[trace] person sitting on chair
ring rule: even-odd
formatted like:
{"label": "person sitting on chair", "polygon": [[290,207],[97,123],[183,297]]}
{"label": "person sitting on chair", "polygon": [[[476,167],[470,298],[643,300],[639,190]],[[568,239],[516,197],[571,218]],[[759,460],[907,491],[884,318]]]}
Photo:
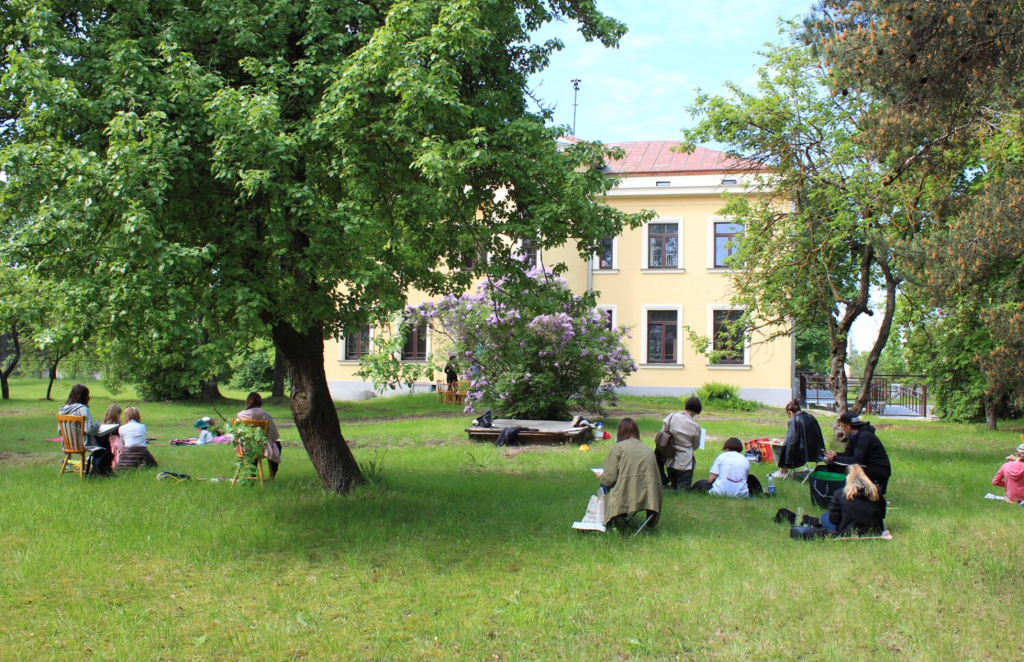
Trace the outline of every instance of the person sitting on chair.
{"label": "person sitting on chair", "polygon": [[638,426],[632,418],[623,418],[617,428],[617,441],[605,461],[600,480],[605,495],[605,526],[609,525],[616,519],[640,511],[647,511],[652,518],[647,528],[656,526],[662,505],[662,486],[654,451],[641,441]]}
{"label": "person sitting on chair", "polygon": [[886,502],[877,486],[873,483],[860,465],[853,464],[848,467],[846,485],[836,491],[829,505],[828,511],[823,514],[820,521],[824,529],[833,534],[842,535],[852,530],[861,535],[868,533],[882,533],[884,529],[884,520],[886,513]]}
{"label": "person sitting on chair", "polygon": [[1006,457],[1006,461],[1000,468],[992,481],[993,485],[1006,488],[1006,500],[1015,503],[1024,501],[1024,442],[1017,447],[1015,454]]}
{"label": "person sitting on chair", "polygon": [[746,498],[750,496],[749,481],[750,462],[743,454],[743,444],[737,437],[727,439],[723,446],[723,451],[715,460],[710,470],[708,480],[701,480],[694,484],[693,491],[706,491],[714,495],[741,498]]}
{"label": "person sitting on chair", "polygon": [[246,399],[245,409],[237,414],[238,420],[259,421],[267,421],[268,423],[266,431],[268,442],[265,448],[264,454],[268,461],[272,478],[276,475],[281,459],[281,452],[282,448],[278,431],[271,415],[262,408],[262,398],[258,392],[251,392]]}
{"label": "person sitting on chair", "polygon": [[97,448],[95,436],[101,424],[93,421],[88,405],[90,400],[89,388],[82,384],[76,384],[72,388],[65,404],[61,406],[58,413],[62,415],[77,416],[85,416],[84,432],[85,440],[85,449],[92,451]]}
{"label": "person sitting on chair", "polygon": [[658,453],[656,457],[663,486],[670,486],[676,490],[690,490],[695,466],[694,451],[699,447],[701,429],[694,419],[703,410],[699,397],[691,396],[685,403],[683,412],[672,413],[665,418],[663,431],[670,433],[674,455],[668,459]]}
{"label": "person sitting on chair", "polygon": [[784,407],[789,417],[787,433],[785,439],[785,445],[779,455],[778,464],[779,470],[770,475],[774,478],[785,478],[788,474],[789,470],[802,467],[808,463],[820,461],[824,455],[825,446],[823,436],[817,420],[810,414],[802,411],[798,399],[794,399]]}
{"label": "person sitting on chair", "polygon": [[125,411],[125,423],[119,427],[119,435],[124,446],[124,450],[119,454],[118,463],[118,469],[158,467],[158,463],[147,448],[147,427],[141,423],[141,415],[139,409],[134,406],[129,406]]}
{"label": "person sitting on chair", "polygon": [[[884,497],[891,475],[891,466],[887,452],[882,443],[874,433],[875,429],[869,422],[860,420],[856,414],[845,412],[839,417],[838,421],[847,439],[846,453],[840,454],[830,451],[825,453],[826,462],[845,468],[854,464],[860,465],[865,473]],[[835,467],[830,467],[830,471],[842,473],[843,469],[836,471]]]}

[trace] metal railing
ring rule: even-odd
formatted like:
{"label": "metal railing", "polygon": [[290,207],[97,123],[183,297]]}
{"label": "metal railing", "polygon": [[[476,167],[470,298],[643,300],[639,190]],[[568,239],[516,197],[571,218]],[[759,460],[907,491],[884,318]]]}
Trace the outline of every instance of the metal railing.
{"label": "metal railing", "polygon": [[[928,408],[927,388],[922,375],[874,375],[869,386],[870,394],[866,413],[894,415],[927,416]],[[803,373],[799,377],[800,400],[806,404],[835,410],[836,406],[833,395],[829,387],[827,375]],[[852,402],[862,393],[864,386],[860,378],[849,378],[848,383],[848,396]]]}

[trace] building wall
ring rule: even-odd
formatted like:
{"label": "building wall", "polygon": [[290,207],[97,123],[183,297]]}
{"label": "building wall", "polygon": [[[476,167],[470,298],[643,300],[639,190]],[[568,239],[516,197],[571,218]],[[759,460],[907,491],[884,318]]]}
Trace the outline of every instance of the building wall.
{"label": "building wall", "polygon": [[[644,261],[645,228],[626,229],[616,240],[614,270],[593,272],[593,285],[600,305],[612,309],[615,324],[628,326],[632,335],[626,342],[639,368],[628,381],[625,393],[652,395],[686,395],[710,380],[738,385],[744,398],[781,406],[792,397],[793,371],[793,349],[790,337],[766,343],[756,338],[748,345],[743,365],[713,366],[691,345],[684,326],[710,337],[712,310],[729,308],[729,280],[726,270],[713,268],[713,221],[722,219],[717,213],[722,206],[722,174],[625,178],[608,196],[607,202],[628,213],[654,209],[658,217],[653,222],[678,222],[680,226],[680,269],[671,270],[649,269]],[[653,308],[676,310],[680,318],[678,363],[670,365],[648,363],[645,354],[647,313]],[[363,397],[373,387],[353,375],[359,365],[339,360],[340,345],[329,341],[326,348],[326,372],[336,398]],[[582,292],[587,288],[588,264],[572,245],[543,251],[541,260],[547,267],[563,261],[569,267],[566,276],[573,291]],[[423,300],[411,292],[410,303]]]}

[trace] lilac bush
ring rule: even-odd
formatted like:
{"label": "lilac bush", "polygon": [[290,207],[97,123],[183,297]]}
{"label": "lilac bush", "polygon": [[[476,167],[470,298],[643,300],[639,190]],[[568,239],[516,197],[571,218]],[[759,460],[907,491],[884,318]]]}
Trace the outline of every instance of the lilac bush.
{"label": "lilac bush", "polygon": [[432,329],[435,346],[444,345],[433,359],[434,368],[442,366],[454,354],[461,378],[470,380],[466,411],[488,407],[501,416],[518,418],[567,419],[571,402],[587,410],[598,412],[614,398],[614,388],[625,384],[626,378],[637,368],[622,340],[629,334],[625,328],[610,329],[607,316],[596,307],[593,293],[577,296],[570,291],[565,280],[541,269],[532,269],[522,277],[483,282],[474,292],[408,307],[404,322],[409,329],[425,321]]}

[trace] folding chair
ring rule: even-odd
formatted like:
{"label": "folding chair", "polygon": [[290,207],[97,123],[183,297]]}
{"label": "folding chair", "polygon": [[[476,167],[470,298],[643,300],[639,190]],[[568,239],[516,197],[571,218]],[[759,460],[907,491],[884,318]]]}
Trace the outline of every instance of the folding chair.
{"label": "folding chair", "polygon": [[[84,478],[86,461],[85,456],[85,416],[62,415],[58,414],[57,419],[59,429],[61,434],[64,457],[60,470],[59,477],[66,473],[75,473],[74,469],[67,469],[68,465],[77,466],[80,478]],[[75,455],[79,455],[78,461],[70,459]]]}
{"label": "folding chair", "polygon": [[[235,449],[239,462],[234,475],[230,483],[232,487],[240,477],[243,468],[244,451],[240,443],[236,439],[235,444]],[[235,418],[231,423],[260,428],[263,432],[266,438],[269,421],[249,420],[243,420]],[[243,480],[249,479],[254,480],[258,480],[261,486],[264,484],[264,477],[263,466],[264,456],[261,455],[256,461],[257,476],[241,476]]]}
{"label": "folding chair", "polygon": [[629,533],[631,538],[643,533],[655,527],[661,515],[656,511],[640,510],[613,518],[610,523],[623,533]]}

